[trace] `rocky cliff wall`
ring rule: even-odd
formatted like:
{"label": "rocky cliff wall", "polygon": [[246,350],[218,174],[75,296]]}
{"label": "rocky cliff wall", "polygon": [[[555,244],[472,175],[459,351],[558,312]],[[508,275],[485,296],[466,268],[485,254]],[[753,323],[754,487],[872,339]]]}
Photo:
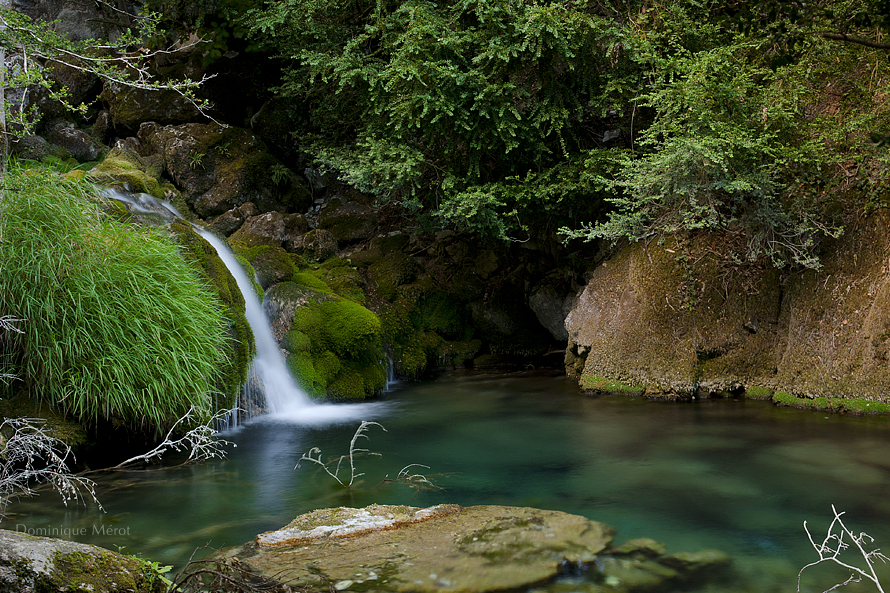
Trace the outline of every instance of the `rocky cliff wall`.
{"label": "rocky cliff wall", "polygon": [[658,244],[625,246],[591,272],[587,286],[577,296],[566,322],[570,342],[566,357],[567,372],[578,376],[582,387],[593,391],[642,393],[648,396],[677,398],[723,394],[774,395],[786,404],[797,398],[861,398],[881,402],[890,401],[890,264],[888,257],[887,213],[880,213],[851,226],[842,238],[823,245],[823,269],[795,273],[767,267],[740,266],[721,259],[715,246],[727,237],[715,234],[702,234],[686,239],[675,237]]}

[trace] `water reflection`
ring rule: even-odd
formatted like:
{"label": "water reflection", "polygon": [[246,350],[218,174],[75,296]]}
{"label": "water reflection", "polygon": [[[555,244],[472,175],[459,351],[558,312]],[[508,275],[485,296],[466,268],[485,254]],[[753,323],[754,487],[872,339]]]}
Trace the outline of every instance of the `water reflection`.
{"label": "water reflection", "polygon": [[[49,495],[14,505],[3,527],[51,525],[84,526],[111,524],[129,529],[128,534],[111,538],[93,534],[77,539],[113,548],[114,543],[159,561],[181,565],[195,547],[233,545],[251,539],[256,533],[282,526],[298,514],[324,506],[382,504],[428,505],[441,503],[527,505],[576,513],[616,526],[619,540],[648,536],[666,543],[671,552],[718,548],[733,554],[739,577],[726,591],[795,591],[798,569],[816,557],[802,528],[805,518],[817,533],[829,525],[831,503],[846,511],[848,523],[890,547],[890,423],[885,419],[845,417],[776,408],[764,402],[704,401],[683,404],[650,402],[638,399],[583,397],[569,379],[539,374],[496,375],[456,374],[431,383],[409,384],[389,395],[375,418],[389,432],[373,429],[364,445],[383,456],[358,459],[362,475],[353,491],[345,491],[315,467],[293,468],[302,453],[319,446],[326,457],[345,454],[358,422],[332,426],[307,426],[270,419],[255,421],[228,437],[239,444],[227,460],[198,466],[100,476],[99,495],[109,514],[102,515],[92,508],[66,508]],[[431,466],[425,473],[446,490],[420,490],[383,482],[411,462]],[[849,576],[819,571],[809,574],[802,590],[821,591]],[[873,590],[861,584],[846,591]]]}

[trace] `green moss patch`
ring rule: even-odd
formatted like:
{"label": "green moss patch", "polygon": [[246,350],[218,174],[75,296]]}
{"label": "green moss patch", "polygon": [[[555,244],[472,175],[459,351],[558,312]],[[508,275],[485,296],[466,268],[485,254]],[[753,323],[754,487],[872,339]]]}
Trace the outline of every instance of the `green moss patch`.
{"label": "green moss patch", "polygon": [[890,414],[890,404],[859,398],[841,398],[819,397],[811,398],[799,397],[784,391],[778,391],[772,395],[772,401],[778,405],[800,408],[856,414]]}
{"label": "green moss patch", "polygon": [[745,397],[751,399],[760,399],[767,400],[772,398],[773,394],[773,390],[764,387],[756,386],[751,386],[746,389],[745,393]]}
{"label": "green moss patch", "polygon": [[292,281],[297,284],[304,287],[323,294],[332,294],[335,292],[326,283],[313,273],[309,271],[301,271],[294,274],[292,278]]}
{"label": "green moss patch", "polygon": [[581,380],[581,386],[584,390],[596,393],[623,395],[642,395],[645,391],[645,386],[641,385],[633,385],[599,376],[583,376]]}
{"label": "green moss patch", "polygon": [[369,266],[369,271],[374,279],[379,296],[389,301],[396,297],[396,288],[402,285],[410,284],[416,280],[422,268],[414,258],[400,252],[395,252],[386,255]]}
{"label": "green moss patch", "polygon": [[165,584],[161,576],[145,569],[146,562],[108,552],[87,553],[78,551],[66,553],[58,551],[53,558],[53,566],[50,583],[38,583],[38,590],[42,590],[40,585],[42,584],[60,591],[85,592],[110,589],[131,591],[145,593],[160,593],[166,589]]}
{"label": "green moss patch", "polygon": [[133,151],[123,148],[114,148],[108,154],[103,161],[89,171],[89,177],[94,180],[107,185],[122,185],[129,191],[149,194],[160,200],[171,194],[179,194],[173,184],[160,182],[160,177],[162,172],[160,158],[156,162],[141,157]]}
{"label": "green moss patch", "polygon": [[294,317],[294,328],[307,334],[312,341],[313,347],[330,350],[341,356],[360,356],[368,350],[373,349],[380,337],[380,321],[377,316],[360,305],[345,299],[338,299],[324,302],[317,302],[307,307],[298,309]]}
{"label": "green moss patch", "polygon": [[[320,288],[327,289],[328,294],[322,294],[296,309],[291,329],[281,343],[291,353],[286,360],[301,387],[313,397],[326,397],[337,400],[366,398],[374,395],[386,385],[380,318],[362,305],[345,298],[330,294],[330,288],[322,283]],[[310,287],[322,282],[312,274],[301,273],[302,278]]]}

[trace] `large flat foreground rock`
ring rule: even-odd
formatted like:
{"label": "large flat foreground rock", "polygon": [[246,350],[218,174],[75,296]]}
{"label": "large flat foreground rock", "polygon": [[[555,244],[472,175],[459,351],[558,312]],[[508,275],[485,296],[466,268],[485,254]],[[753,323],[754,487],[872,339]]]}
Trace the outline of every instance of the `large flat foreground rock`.
{"label": "large flat foreground rock", "polygon": [[518,507],[442,505],[425,509],[411,507],[374,505],[361,509],[338,508],[319,510],[299,517],[283,529],[258,535],[255,541],[226,551],[226,556],[235,557],[260,575],[276,578],[290,585],[325,590],[331,585],[341,591],[484,592],[523,588],[552,579],[558,575],[564,560],[574,564],[592,561],[611,542],[614,531],[610,527],[583,517],[560,512]]}

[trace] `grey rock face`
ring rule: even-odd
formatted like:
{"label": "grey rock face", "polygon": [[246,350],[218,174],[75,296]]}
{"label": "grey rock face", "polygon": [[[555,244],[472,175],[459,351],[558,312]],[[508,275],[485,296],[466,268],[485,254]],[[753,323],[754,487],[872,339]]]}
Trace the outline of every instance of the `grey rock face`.
{"label": "grey rock face", "polygon": [[550,333],[554,339],[567,342],[569,335],[565,327],[565,320],[571,308],[573,296],[560,295],[552,286],[542,285],[532,290],[529,296],[529,306],[535,314],[538,320]]}
{"label": "grey rock face", "polygon": [[160,579],[149,580],[143,573],[143,565],[137,560],[95,546],[57,539],[33,536],[17,532],[0,530],[0,591],[11,593],[35,593],[49,591],[89,591],[93,593],[159,593],[164,590],[163,583]]}
{"label": "grey rock face", "polygon": [[93,161],[97,160],[103,151],[103,147],[86,133],[76,128],[73,123],[63,120],[57,120],[50,123],[47,127],[46,138],[51,142],[63,148],[70,153],[72,157],[82,162]]}

